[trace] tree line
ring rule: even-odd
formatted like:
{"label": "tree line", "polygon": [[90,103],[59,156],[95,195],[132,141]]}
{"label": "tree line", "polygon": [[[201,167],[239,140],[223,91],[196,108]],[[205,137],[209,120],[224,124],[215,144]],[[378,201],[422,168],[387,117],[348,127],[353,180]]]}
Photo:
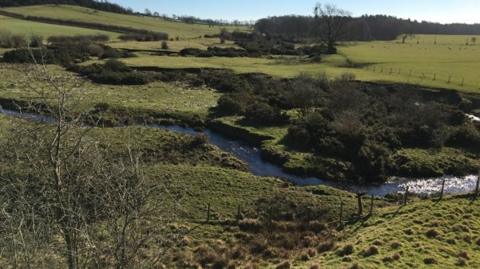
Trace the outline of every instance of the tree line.
{"label": "tree line", "polygon": [[[382,15],[366,15],[359,17],[352,17],[350,15],[337,17],[345,22],[343,32],[339,39],[345,41],[395,40],[400,34],[430,34],[467,35],[480,35],[480,24],[445,24],[397,18],[392,16]],[[263,34],[280,36],[291,39],[306,39],[318,37],[318,21],[316,16],[303,16],[289,15],[287,16],[280,16],[261,19],[255,24],[255,30]]]}

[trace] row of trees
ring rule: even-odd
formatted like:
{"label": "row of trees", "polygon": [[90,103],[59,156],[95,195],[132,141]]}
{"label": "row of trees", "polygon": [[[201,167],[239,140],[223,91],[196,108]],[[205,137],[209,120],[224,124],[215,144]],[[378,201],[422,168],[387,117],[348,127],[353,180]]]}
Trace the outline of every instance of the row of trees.
{"label": "row of trees", "polygon": [[322,5],[318,4],[315,8],[314,16],[285,16],[265,18],[258,21],[255,25],[255,29],[262,33],[270,35],[279,35],[287,38],[296,39],[301,39],[316,38],[319,34],[326,35],[324,27],[333,26],[330,33],[338,32],[338,40],[353,41],[386,40],[392,40],[396,38],[401,34],[436,34],[465,35],[480,35],[480,24],[443,24],[423,21],[407,20],[385,15],[366,15],[359,17],[351,17],[349,13],[334,6],[330,5]]}

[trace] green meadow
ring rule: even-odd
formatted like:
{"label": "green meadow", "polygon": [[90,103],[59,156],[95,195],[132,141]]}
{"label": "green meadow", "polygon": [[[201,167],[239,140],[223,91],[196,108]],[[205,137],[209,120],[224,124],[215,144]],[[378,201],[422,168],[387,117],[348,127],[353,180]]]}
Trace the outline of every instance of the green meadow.
{"label": "green meadow", "polygon": [[33,34],[40,35],[46,38],[57,35],[65,35],[69,36],[80,35],[86,35],[103,34],[107,35],[112,39],[116,39],[119,34],[111,32],[84,28],[58,25],[43,23],[29,21],[23,20],[2,16],[0,16],[0,32],[6,31],[15,34],[25,35],[28,36]]}
{"label": "green meadow", "polygon": [[[206,117],[210,108],[215,107],[220,94],[213,90],[207,88],[193,89],[181,84],[156,82],[148,85],[138,86],[117,86],[101,85],[82,80],[82,86],[79,110],[90,110],[96,105],[102,103],[114,107],[135,110],[139,110],[152,111],[174,115],[178,114],[183,115],[196,115],[202,117]],[[2,65],[0,68],[1,73],[0,78],[0,96],[4,98],[18,100],[29,100],[30,95],[17,81],[25,75],[14,70],[8,65]],[[64,76],[73,76],[75,75],[57,67],[49,66],[50,69]]]}
{"label": "green meadow", "polygon": [[216,26],[212,27],[207,25],[191,24],[169,21],[159,18],[155,18],[142,16],[128,15],[105,12],[77,6],[59,5],[41,5],[39,6],[33,6],[6,8],[4,10],[24,15],[76,21],[101,23],[107,25],[113,25],[138,29],[169,33],[170,38],[174,38],[178,37],[182,39],[187,39],[191,38],[202,37],[207,34],[218,34],[222,28],[232,31],[236,29],[241,30],[248,30],[243,27]]}
{"label": "green meadow", "polygon": [[[415,84],[424,86],[458,90],[466,92],[478,92],[480,88],[480,78],[477,74],[477,70],[480,70],[480,44],[464,44],[468,36],[432,36],[425,35],[414,37],[421,41],[418,45],[415,39],[408,40],[404,45],[400,40],[385,42],[379,41],[344,44],[340,47],[338,55],[324,56],[321,63],[312,63],[307,59],[296,57],[275,57],[253,58],[246,57],[238,58],[216,57],[207,58],[156,56],[141,54],[136,58],[124,59],[126,63],[132,66],[155,66],[165,68],[225,68],[240,73],[260,72],[279,77],[293,77],[303,74],[309,74],[315,76],[324,73],[331,77],[336,77],[344,73],[353,73],[358,80],[368,81]],[[195,45],[191,47],[203,48]],[[437,43],[433,43],[436,37]]]}
{"label": "green meadow", "polygon": [[[364,65],[362,69],[363,75],[358,75],[361,80],[384,80],[394,82],[409,83],[435,87],[448,88],[474,92],[480,90],[480,79],[477,73],[480,68],[480,43],[471,43],[472,36],[447,36],[419,35],[407,40],[404,45],[400,40],[385,42],[380,41],[359,43],[351,45],[347,45],[340,48],[340,54],[353,63],[359,65]],[[465,45],[468,40],[469,44]]]}

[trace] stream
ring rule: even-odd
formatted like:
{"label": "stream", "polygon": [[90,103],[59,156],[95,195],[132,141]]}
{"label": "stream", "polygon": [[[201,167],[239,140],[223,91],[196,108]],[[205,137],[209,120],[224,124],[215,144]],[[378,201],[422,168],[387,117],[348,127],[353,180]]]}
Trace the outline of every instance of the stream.
{"label": "stream", "polygon": [[[472,175],[464,177],[444,176],[445,177],[422,179],[392,178],[385,183],[377,185],[359,185],[349,182],[338,182],[322,179],[315,177],[303,177],[284,172],[280,166],[273,164],[262,159],[260,149],[243,142],[230,139],[223,135],[208,129],[202,132],[207,136],[210,143],[227,152],[232,154],[241,160],[248,164],[251,173],[257,176],[266,177],[276,177],[290,182],[299,186],[325,185],[341,189],[352,192],[362,192],[376,196],[383,196],[392,193],[404,192],[407,186],[410,193],[422,195],[431,195],[440,192],[441,186],[444,179],[445,181],[445,193],[452,194],[461,194],[475,191],[477,176]],[[10,116],[40,122],[44,122],[48,123],[54,121],[50,117],[26,113],[22,113],[9,110],[5,110],[0,107],[0,113]],[[188,135],[197,135],[202,133],[193,129],[177,126],[169,126],[151,125],[150,128],[155,128]]]}

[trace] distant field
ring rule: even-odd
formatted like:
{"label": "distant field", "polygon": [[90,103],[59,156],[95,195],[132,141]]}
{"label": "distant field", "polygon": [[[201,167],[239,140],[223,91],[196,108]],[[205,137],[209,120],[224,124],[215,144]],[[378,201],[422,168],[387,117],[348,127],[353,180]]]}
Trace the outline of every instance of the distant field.
{"label": "distant field", "polygon": [[223,68],[232,70],[239,73],[244,73],[259,72],[268,74],[279,77],[294,77],[304,73],[315,75],[325,72],[329,75],[334,76],[339,75],[343,72],[348,72],[349,68],[343,68],[334,66],[341,57],[335,56],[331,56],[327,58],[325,63],[319,64],[301,61],[296,58],[288,57],[275,59],[263,58],[257,58],[241,57],[237,58],[219,57],[202,58],[198,57],[175,57],[163,56],[141,55],[139,57],[124,59],[124,62],[132,66],[155,66],[165,68]]}
{"label": "distant field", "polygon": [[[399,40],[388,42],[368,42],[342,47],[340,53],[356,64],[371,64],[363,68],[367,80],[384,80],[396,82],[406,82],[428,86],[474,91],[480,91],[480,77],[477,72],[480,68],[480,36],[474,37],[478,40],[476,44],[471,42],[472,36],[444,36],[420,35],[410,39],[403,45]],[[468,40],[469,46],[465,45]]]}
{"label": "distant field", "polygon": [[[387,42],[380,41],[370,42],[363,42],[344,45],[339,48],[339,55],[325,56],[321,63],[312,63],[298,57],[240,58],[224,58],[220,57],[206,58],[184,57],[174,57],[143,55],[137,58],[125,59],[126,63],[135,66],[156,66],[168,68],[202,67],[231,69],[238,73],[261,72],[280,77],[293,77],[303,73],[314,75],[325,73],[332,78],[346,72],[353,73],[359,80],[418,84],[423,86],[453,89],[470,92],[480,92],[480,77],[477,72],[480,68],[480,37],[477,37],[479,43],[466,46],[465,42],[473,37],[463,36],[437,36],[421,35],[409,40],[404,45],[398,40]],[[437,43],[433,44],[436,38]]]}
{"label": "distant field", "polygon": [[[4,10],[25,15],[58,19],[71,20],[75,21],[100,23],[108,25],[113,25],[153,31],[164,32],[168,33],[171,38],[176,38],[177,36],[182,39],[202,36],[206,34],[214,34],[219,33],[222,28],[226,28],[232,31],[238,27],[225,27],[221,26],[209,27],[208,25],[190,24],[167,21],[163,19],[157,18],[129,15],[105,12],[77,6],[59,5],[41,5],[39,6],[34,6],[5,8]],[[245,28],[238,28],[241,30],[245,30]]]}
{"label": "distant field", "polygon": [[107,34],[112,39],[116,39],[119,34],[111,32],[75,27],[65,26],[42,23],[23,20],[1,16],[0,17],[0,31],[7,31],[11,33],[16,34],[28,35],[35,34],[40,35],[46,38],[56,35],[70,35],[68,36],[77,35]]}

